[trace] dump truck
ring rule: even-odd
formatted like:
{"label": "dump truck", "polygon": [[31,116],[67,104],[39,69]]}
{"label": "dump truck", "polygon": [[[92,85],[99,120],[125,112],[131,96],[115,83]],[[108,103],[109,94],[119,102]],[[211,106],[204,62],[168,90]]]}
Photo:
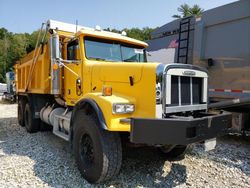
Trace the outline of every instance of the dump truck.
{"label": "dump truck", "polygon": [[[95,29],[52,20],[48,20],[41,28],[35,50],[17,62],[15,67],[18,102],[18,121],[20,125],[25,127],[28,132],[33,133],[50,125],[54,134],[70,143],[78,168],[84,178],[91,183],[96,183],[108,180],[116,175],[120,171],[122,160],[122,144],[127,143],[139,146],[143,145],[154,146],[165,156],[177,157],[184,154],[188,145],[199,142],[205,142],[208,147],[215,143],[214,138],[226,133],[231,124],[231,114],[221,111],[208,112],[207,86],[208,75],[206,70],[197,66],[181,64],[171,64],[167,65],[147,62],[146,49],[147,43],[127,37],[125,32],[118,34],[102,30],[98,25]],[[155,94],[160,90],[160,95]],[[161,98],[157,100],[157,96]]]}
{"label": "dump truck", "polygon": [[196,65],[207,69],[209,74],[209,98],[211,103],[210,107],[220,109],[227,110],[233,113],[233,127],[232,132],[246,133],[250,131],[250,105],[249,107],[250,99],[250,0],[241,0],[212,9],[204,12],[201,17],[197,17],[193,16],[175,20],[160,27],[152,33],[152,40],[148,41],[149,47],[147,48],[149,55],[148,60],[161,62],[165,64],[169,64],[173,62]]}

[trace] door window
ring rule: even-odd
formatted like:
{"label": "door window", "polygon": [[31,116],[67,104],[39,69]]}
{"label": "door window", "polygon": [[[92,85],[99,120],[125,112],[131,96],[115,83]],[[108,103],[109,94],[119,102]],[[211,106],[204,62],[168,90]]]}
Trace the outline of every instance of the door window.
{"label": "door window", "polygon": [[79,44],[78,40],[75,40],[71,42],[67,45],[67,60],[78,60],[79,58]]}

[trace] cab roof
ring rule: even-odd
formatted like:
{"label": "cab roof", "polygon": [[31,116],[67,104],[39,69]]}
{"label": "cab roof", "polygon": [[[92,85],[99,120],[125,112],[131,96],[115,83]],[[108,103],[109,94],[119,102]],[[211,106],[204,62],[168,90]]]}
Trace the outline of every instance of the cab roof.
{"label": "cab roof", "polygon": [[48,20],[47,23],[47,29],[60,30],[58,31],[68,32],[70,33],[79,35],[96,37],[106,39],[114,40],[124,42],[141,46],[146,47],[148,46],[148,44],[142,41],[131,38],[124,35],[108,31],[101,30],[100,27],[98,29],[98,25],[96,29],[82,26],[71,24],[53,20]]}
{"label": "cab roof", "polygon": [[78,34],[81,34],[85,36],[89,36],[96,37],[100,38],[114,40],[129,43],[145,47],[149,46],[148,45],[148,44],[142,41],[131,38],[123,35],[111,32],[100,30],[87,30],[83,29],[78,32]]}

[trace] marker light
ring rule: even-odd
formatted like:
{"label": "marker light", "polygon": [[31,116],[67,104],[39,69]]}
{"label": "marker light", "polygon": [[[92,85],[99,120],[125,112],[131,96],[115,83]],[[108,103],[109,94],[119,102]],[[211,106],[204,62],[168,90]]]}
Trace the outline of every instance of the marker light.
{"label": "marker light", "polygon": [[96,25],[95,30],[100,31],[101,31],[101,27],[98,25]]}
{"label": "marker light", "polygon": [[121,35],[123,36],[127,36],[127,35],[126,31],[122,31]]}
{"label": "marker light", "polygon": [[112,94],[112,87],[110,86],[103,86],[102,93],[103,96],[111,96]]}
{"label": "marker light", "polygon": [[57,63],[53,64],[53,70],[57,70],[59,67]]}

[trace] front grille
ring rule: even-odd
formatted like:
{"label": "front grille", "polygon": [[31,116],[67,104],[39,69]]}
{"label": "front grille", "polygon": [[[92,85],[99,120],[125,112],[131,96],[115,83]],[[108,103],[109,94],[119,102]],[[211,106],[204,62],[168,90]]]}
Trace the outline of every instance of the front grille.
{"label": "front grille", "polygon": [[202,89],[203,85],[202,82],[202,78],[192,78],[192,88],[193,94],[192,92],[193,96],[193,104],[198,104],[202,103]]}
{"label": "front grille", "polygon": [[180,77],[181,81],[181,105],[190,105],[191,103],[191,93],[190,89],[191,85],[190,82],[191,78],[189,77],[182,77],[184,76]]}
{"label": "front grille", "polygon": [[172,76],[171,79],[171,105],[172,105],[174,106],[179,104],[179,97],[178,99],[179,94],[178,81],[178,77],[176,76]]}
{"label": "front grille", "polygon": [[202,96],[203,78],[197,77],[176,76],[175,76],[173,74],[171,77],[171,104],[166,105],[169,106],[177,106],[184,105],[201,104],[202,102]]}

